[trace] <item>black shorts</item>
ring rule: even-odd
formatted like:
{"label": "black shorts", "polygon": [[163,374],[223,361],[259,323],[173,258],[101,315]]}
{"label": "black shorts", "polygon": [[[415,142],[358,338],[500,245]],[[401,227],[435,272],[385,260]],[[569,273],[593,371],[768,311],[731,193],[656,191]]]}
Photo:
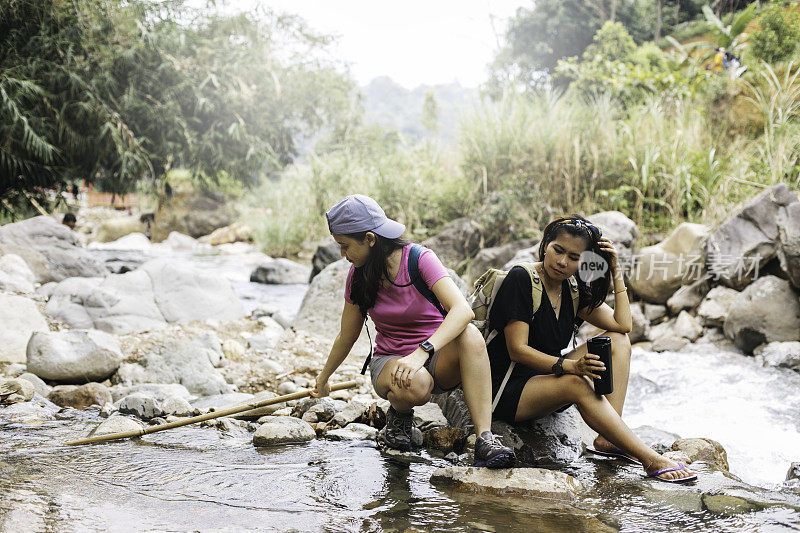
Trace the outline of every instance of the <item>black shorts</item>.
{"label": "black shorts", "polygon": [[[538,375],[548,375],[545,373],[539,372],[520,364],[517,364],[505,387],[498,403],[492,415],[493,420],[498,420],[513,424],[515,423],[515,418],[518,406],[524,387],[531,378]],[[502,381],[502,376],[501,381],[493,384],[492,398],[493,400]],[[553,411],[556,412],[562,412],[569,408],[570,404]]]}

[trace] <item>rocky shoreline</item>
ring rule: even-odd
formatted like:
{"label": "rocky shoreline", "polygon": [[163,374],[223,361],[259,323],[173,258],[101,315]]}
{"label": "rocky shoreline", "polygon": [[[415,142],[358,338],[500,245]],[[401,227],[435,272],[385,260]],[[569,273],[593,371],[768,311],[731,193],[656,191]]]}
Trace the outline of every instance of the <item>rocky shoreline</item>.
{"label": "rocky shoreline", "polygon": [[[97,260],[74,233],[46,216],[0,227],[0,418],[6,423],[35,424],[70,409],[96,410],[101,421],[92,433],[100,435],[163,423],[229,406],[311,388],[337,329],[348,265],[329,242],[318,246],[311,268],[285,260],[258,256],[241,225],[200,240],[174,232],[157,245],[132,232],[111,243],[91,243],[90,249],[153,255],[122,269]],[[704,343],[758,358],[763,364],[800,372],[800,204],[794,192],[781,184],[757,197],[717,229],[682,224],[660,244],[636,251],[637,227],[621,213],[599,213],[590,217],[620,249],[632,291],[640,300],[633,304],[634,329],[630,340],[649,350],[673,352]],[[329,398],[294,401],[203,424],[225,434],[251,434],[255,448],[316,439],[380,441],[388,403],[375,396],[367,379],[359,374],[360,360],[354,358],[339,369],[336,380],[357,379],[358,388],[336,392]],[[550,469],[513,469],[505,485],[527,496],[571,498],[585,489],[567,470],[583,453],[587,436],[574,408],[524,425],[494,424],[494,429],[516,448],[521,464]],[[779,505],[800,510],[799,470],[792,464],[785,485],[786,495],[746,485],[731,475],[723,446],[706,438],[685,438],[645,426],[635,430],[652,447],[701,471],[720,473],[692,490],[701,509],[731,513]],[[489,493],[503,489],[496,476],[471,468],[471,423],[460,390],[437,396],[414,414],[424,434],[419,446],[455,465],[435,472],[433,481],[456,490]],[[188,250],[200,253],[245,253],[258,260],[250,280],[265,283],[299,283],[312,280],[297,317],[291,322],[276,308],[260,307],[247,314],[226,280],[157,256],[167,250]],[[461,218],[426,243],[451,265],[462,268],[468,281],[489,267],[508,267],[518,261],[536,259],[535,239],[479,250],[480,227]],[[738,264],[725,257],[745,258],[767,275],[735,275]],[[366,354],[362,339],[353,352]],[[469,286],[452,272],[465,293]],[[580,336],[592,336],[591,328],[583,327]]]}

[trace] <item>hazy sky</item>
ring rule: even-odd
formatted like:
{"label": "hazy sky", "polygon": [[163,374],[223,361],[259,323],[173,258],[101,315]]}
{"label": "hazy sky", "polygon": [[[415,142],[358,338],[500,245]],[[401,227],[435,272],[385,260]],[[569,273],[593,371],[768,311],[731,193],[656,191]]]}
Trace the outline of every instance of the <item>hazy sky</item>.
{"label": "hazy sky", "polygon": [[[350,64],[352,73],[358,83],[364,85],[377,76],[387,75],[408,88],[423,84],[448,83],[457,80],[463,85],[473,87],[486,80],[487,65],[494,58],[498,45],[498,36],[503,37],[508,18],[521,6],[532,6],[531,0],[409,0],[402,1],[370,0],[262,0],[261,4],[274,9],[299,15],[307,21],[312,28],[325,33],[338,35],[337,55]],[[240,0],[233,3],[240,7],[249,2]]]}

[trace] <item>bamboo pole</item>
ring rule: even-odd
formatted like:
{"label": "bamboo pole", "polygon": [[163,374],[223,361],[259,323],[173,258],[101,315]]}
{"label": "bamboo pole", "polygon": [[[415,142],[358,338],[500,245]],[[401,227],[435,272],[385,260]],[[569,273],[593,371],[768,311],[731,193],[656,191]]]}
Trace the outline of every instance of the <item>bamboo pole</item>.
{"label": "bamboo pole", "polygon": [[[208,420],[222,417],[266,406],[310,396],[311,390],[305,390],[257,402],[235,405],[231,407],[186,419],[140,429],[106,435],[85,438],[64,443],[64,445],[78,445],[140,436]],[[331,386],[331,392],[355,387],[359,384],[353,380],[336,384]]]}

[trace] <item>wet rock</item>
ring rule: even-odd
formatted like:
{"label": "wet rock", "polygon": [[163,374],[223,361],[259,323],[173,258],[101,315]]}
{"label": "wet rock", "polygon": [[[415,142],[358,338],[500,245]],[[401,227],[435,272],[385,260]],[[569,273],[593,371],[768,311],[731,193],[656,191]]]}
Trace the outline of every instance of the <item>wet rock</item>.
{"label": "wet rock", "polygon": [[4,294],[0,294],[0,332],[0,362],[26,363],[26,348],[32,333],[49,331],[49,326],[33,301],[21,296]]}
{"label": "wet rock", "polygon": [[641,426],[633,429],[633,432],[647,445],[656,451],[657,453],[662,454],[671,449],[673,443],[680,439],[680,435],[669,432],[650,426]]}
{"label": "wet rock", "polygon": [[518,468],[494,470],[485,468],[463,467],[448,467],[437,469],[432,475],[431,482],[452,487],[460,491],[476,493],[501,494],[520,494],[528,497],[553,499],[567,501],[573,500],[577,494],[584,490],[583,485],[576,479],[561,472],[539,468]]}
{"label": "wet rock", "polygon": [[448,426],[448,420],[444,415],[441,408],[438,404],[431,402],[424,405],[414,407],[414,422],[419,429],[423,432],[431,428]]}
{"label": "wet rock", "polygon": [[48,397],[49,400],[62,407],[71,407],[77,409],[84,409],[92,405],[97,405],[101,406],[114,401],[108,387],[100,383],[88,383],[80,386],[72,385],[60,385],[53,388]]}
{"label": "wet rock", "polygon": [[792,462],[785,478],[786,481],[796,480],[800,480],[800,462]]}
{"label": "wet rock", "polygon": [[733,289],[725,287],[714,287],[707,294],[698,308],[697,315],[703,325],[707,327],[722,327],[731,307],[739,292]]}
{"label": "wet rock", "polygon": [[129,417],[115,415],[109,417],[94,429],[88,436],[101,436],[132,431],[139,431],[143,429],[143,425],[139,422]]}
{"label": "wet rock", "polygon": [[690,456],[686,452],[682,451],[677,451],[669,450],[662,453],[663,456],[677,463],[687,465],[692,462]]}
{"label": "wet rock", "polygon": [[284,258],[271,258],[257,267],[250,275],[250,281],[267,284],[305,284],[309,280],[311,271],[309,267],[294,262]]}
{"label": "wet rock", "polygon": [[513,258],[518,251],[525,249],[531,248],[538,244],[539,239],[521,239],[500,246],[489,248],[483,248],[476,254],[471,263],[466,278],[471,283],[479,277],[490,268],[499,268]]}
{"label": "wet rock", "polygon": [[629,335],[630,340],[632,344],[646,340],[649,338],[650,323],[645,317],[640,305],[636,304],[632,304],[630,308],[631,309],[632,325],[632,329]]}
{"label": "wet rock", "polygon": [[368,407],[365,403],[357,401],[351,401],[344,407],[334,415],[333,420],[338,426],[343,427],[347,426],[347,425],[361,420],[368,408]]}
{"label": "wet rock", "polygon": [[724,470],[729,470],[727,454],[721,444],[713,440],[705,438],[687,438],[676,440],[670,448],[674,451],[684,451],[689,457],[691,462],[702,461],[706,463],[712,464]]}
{"label": "wet rock", "polygon": [[756,272],[777,256],[780,243],[779,221],[788,219],[787,209],[790,205],[798,202],[797,194],[784,184],[779,184],[757,196],[736,214],[725,222],[709,236],[705,245],[708,270],[726,285],[740,291],[752,282]]}
{"label": "wet rock", "polygon": [[261,419],[262,423],[257,430],[253,438],[253,444],[256,446],[267,446],[279,444],[307,442],[315,438],[316,434],[311,425],[304,421],[293,417],[268,416]]}
{"label": "wet rock", "polygon": [[29,401],[15,403],[7,407],[0,407],[0,418],[6,422],[22,422],[29,423],[55,419],[55,414],[60,411],[59,407],[40,395],[34,394],[33,398]]}
{"label": "wet rock", "polygon": [[663,319],[667,317],[668,311],[667,307],[663,305],[647,303],[643,303],[643,312],[646,318],[651,324],[660,322]]}
{"label": "wet rock", "polygon": [[194,413],[194,409],[190,403],[184,398],[177,396],[170,396],[161,403],[161,410],[166,415],[172,415],[182,417],[190,416]]}
{"label": "wet rock", "polygon": [[671,314],[675,315],[684,310],[689,310],[694,309],[700,305],[706,295],[709,291],[709,282],[705,279],[701,279],[693,282],[689,285],[685,285],[679,288],[667,301],[667,306]]}
{"label": "wet rock", "polygon": [[797,294],[787,281],[773,276],[766,276],[757,280],[735,297],[725,320],[723,329],[727,337],[735,342],[737,347],[748,354],[752,354],[754,349],[765,342],[788,341],[800,341],[800,301]]}
{"label": "wet rock", "polygon": [[730,516],[760,511],[774,507],[800,511],[800,499],[789,495],[769,494],[754,488],[744,487],[732,487],[707,492],[702,495],[702,505],[705,510],[715,514]]}
{"label": "wet rock", "polygon": [[309,279],[309,282],[326,267],[330,264],[340,259],[341,259],[340,247],[331,236],[329,238],[319,244],[316,249],[312,258],[312,268]]}
{"label": "wet rock", "polygon": [[28,370],[43,379],[69,383],[104,380],[120,367],[123,356],[116,338],[109,334],[95,330],[75,330],[71,331],[47,332],[35,332],[31,337],[27,347]]}
{"label": "wet rock", "polygon": [[437,427],[429,429],[423,433],[423,444],[426,448],[438,450],[446,454],[453,452],[460,453],[463,449],[466,442],[466,436],[461,428],[445,427]]}
{"label": "wet rock", "polygon": [[328,398],[323,398],[322,401],[308,408],[302,415],[302,419],[309,423],[328,422],[335,416],[338,406],[340,409],[344,407],[344,402],[339,401]]}
{"label": "wet rock", "polygon": [[[102,277],[106,275],[106,269],[83,248],[76,234],[68,228],[49,216],[41,216],[0,226],[0,245],[10,245],[24,248],[41,254],[46,260],[49,272],[40,274],[37,270],[37,265],[28,263],[31,270],[36,273],[38,282],[59,281],[71,277]],[[18,254],[28,262],[26,255]]]}
{"label": "wet rock", "polygon": [[125,414],[132,414],[141,419],[147,420],[152,418],[164,416],[166,413],[162,409],[160,403],[148,396],[142,393],[135,393],[120,400],[117,406],[120,413]]}
{"label": "wet rock", "polygon": [[449,222],[434,236],[426,240],[422,244],[434,251],[444,265],[455,269],[462,261],[475,255],[480,248],[482,240],[481,226],[475,221],[467,217],[463,217]]}
{"label": "wet rock", "polygon": [[253,242],[252,229],[248,226],[240,222],[234,222],[234,223],[224,227],[216,229],[209,234],[202,236],[197,240],[201,243],[207,243],[215,246],[232,243],[241,242]]}
{"label": "wet rock", "polygon": [[0,290],[25,293],[30,294],[35,292],[34,284],[35,280],[35,275],[25,261],[19,255],[13,254],[0,255]]}
{"label": "wet rock", "polygon": [[20,379],[0,379],[0,402],[10,404],[12,403],[25,402],[32,400],[36,391],[32,383],[26,380]]}
{"label": "wet rock", "polygon": [[332,440],[343,440],[347,441],[366,440],[376,440],[379,431],[375,428],[359,423],[352,423],[343,428],[328,431],[325,436]]}
{"label": "wet rock", "polygon": [[231,393],[220,394],[199,398],[190,403],[194,408],[204,412],[211,410],[218,411],[233,406],[252,402],[254,399],[254,395],[246,393],[233,392]]}
{"label": "wet rock", "polygon": [[761,360],[763,365],[795,370],[796,372],[800,372],[800,342],[795,341],[791,342],[775,342],[759,346],[753,353]]}
{"label": "wet rock", "polygon": [[234,392],[234,386],[226,382],[222,375],[215,369],[213,364],[221,359],[221,347],[216,346],[209,338],[201,336],[194,339],[168,339],[153,346],[151,350],[135,363],[122,364],[115,377],[121,385],[129,385],[145,383],[181,383],[192,393],[205,396]]}
{"label": "wet rock", "polygon": [[298,391],[298,387],[294,382],[290,381],[285,381],[279,385],[277,390],[278,394],[283,395],[291,394]]}
{"label": "wet rock", "polygon": [[385,408],[380,404],[376,402],[369,406],[364,416],[365,420],[367,424],[380,430],[384,428],[386,424],[386,413],[389,407]]}
{"label": "wet rock", "polygon": [[37,376],[33,374],[28,372],[24,372],[18,376],[19,379],[23,379],[29,381],[33,385],[35,392],[44,397],[47,397],[52,389],[51,387],[46,384],[43,380]]}
{"label": "wet rock", "polygon": [[663,304],[675,293],[685,280],[694,281],[702,277],[702,269],[705,263],[702,253],[703,242],[709,231],[707,227],[699,224],[682,223],[663,241],[656,245],[643,248],[638,254],[630,280],[630,286],[637,295],[648,302]]}
{"label": "wet rock", "polygon": [[630,263],[633,251],[636,247],[639,233],[638,229],[635,223],[621,212],[617,211],[608,211],[590,215],[586,218],[602,230],[603,236],[611,240],[617,249],[621,265],[626,265]]}
{"label": "wet rock", "polygon": [[685,311],[681,311],[674,324],[673,331],[675,336],[687,339],[691,342],[694,342],[703,333],[703,328],[699,322],[691,315]]}
{"label": "wet rock", "polygon": [[189,400],[191,396],[190,392],[182,385],[175,383],[145,383],[124,387],[115,387],[111,389],[112,398],[115,402],[126,396],[140,392],[152,397],[158,401],[163,402],[168,398],[174,396]]}

